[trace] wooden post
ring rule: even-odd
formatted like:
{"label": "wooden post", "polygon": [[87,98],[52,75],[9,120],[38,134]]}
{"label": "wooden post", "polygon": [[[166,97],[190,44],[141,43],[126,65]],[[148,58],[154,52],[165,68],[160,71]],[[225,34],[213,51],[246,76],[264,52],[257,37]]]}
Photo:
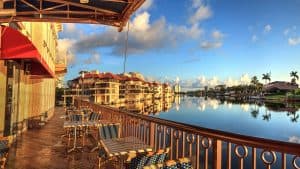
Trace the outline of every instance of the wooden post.
{"label": "wooden post", "polygon": [[222,167],[222,141],[220,140],[214,140],[213,143],[213,169],[221,169]]}
{"label": "wooden post", "polygon": [[156,126],[155,123],[151,122],[150,123],[149,130],[150,130],[149,134],[150,146],[154,148],[155,149],[156,148],[155,145],[156,147],[155,142],[155,134],[156,136],[155,127]]}

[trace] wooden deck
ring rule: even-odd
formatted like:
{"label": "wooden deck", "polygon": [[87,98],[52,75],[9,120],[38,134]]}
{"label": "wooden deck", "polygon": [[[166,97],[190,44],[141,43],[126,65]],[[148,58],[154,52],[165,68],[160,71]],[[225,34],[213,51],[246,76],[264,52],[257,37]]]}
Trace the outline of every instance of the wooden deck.
{"label": "wooden deck", "polygon": [[[43,128],[39,129],[33,129],[23,133],[22,135],[17,138],[17,142],[12,146],[9,153],[9,157],[7,167],[9,169],[76,169],[93,169],[98,168],[98,160],[97,151],[90,153],[89,150],[93,148],[93,145],[89,138],[85,140],[85,144],[83,152],[77,152],[67,153],[67,149],[71,147],[72,141],[70,143],[69,147],[67,147],[68,142],[68,138],[61,139],[61,135],[64,133],[63,128],[63,119],[59,118],[64,113],[62,108],[56,108],[55,115]],[[101,166],[101,168],[114,169],[113,165],[109,163]],[[82,145],[82,139],[79,138],[78,143]]]}

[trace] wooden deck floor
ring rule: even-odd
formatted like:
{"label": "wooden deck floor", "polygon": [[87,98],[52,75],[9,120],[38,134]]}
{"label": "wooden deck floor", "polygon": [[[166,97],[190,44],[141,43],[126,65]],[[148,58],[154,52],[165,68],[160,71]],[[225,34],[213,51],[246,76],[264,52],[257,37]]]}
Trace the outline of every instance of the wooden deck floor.
{"label": "wooden deck floor", "polygon": [[[18,137],[16,142],[11,148],[9,153],[9,157],[7,167],[9,169],[94,169],[98,168],[97,151],[90,153],[89,150],[94,146],[87,138],[86,145],[83,152],[77,152],[67,153],[67,139],[61,139],[61,135],[64,133],[63,128],[63,119],[58,118],[64,113],[62,108],[56,108],[56,112],[54,116],[43,128],[39,129],[33,129],[25,132],[20,136]],[[101,168],[114,169],[114,167],[109,163],[104,166],[101,166]],[[82,139],[79,139],[79,145]]]}

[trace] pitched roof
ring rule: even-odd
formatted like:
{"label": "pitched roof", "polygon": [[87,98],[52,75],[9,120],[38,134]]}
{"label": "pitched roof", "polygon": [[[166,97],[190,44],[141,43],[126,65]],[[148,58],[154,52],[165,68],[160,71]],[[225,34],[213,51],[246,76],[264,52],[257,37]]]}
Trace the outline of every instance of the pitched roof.
{"label": "pitched roof", "polygon": [[287,91],[293,90],[298,88],[298,85],[297,84],[293,84],[289,82],[280,81],[276,81],[271,83],[270,83],[264,86],[263,88],[265,91],[276,90],[289,90]]}

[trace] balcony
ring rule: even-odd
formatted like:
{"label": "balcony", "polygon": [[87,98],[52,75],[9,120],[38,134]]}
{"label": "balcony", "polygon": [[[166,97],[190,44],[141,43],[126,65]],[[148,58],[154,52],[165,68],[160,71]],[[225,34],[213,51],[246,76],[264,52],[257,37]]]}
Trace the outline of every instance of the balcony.
{"label": "balcony", "polygon": [[[95,111],[101,112],[103,119],[109,120],[118,121],[122,124],[121,135],[125,137],[132,135],[155,149],[170,147],[169,159],[176,159],[184,156],[189,157],[192,161],[194,168],[233,169],[251,168],[254,169],[267,168],[298,169],[300,160],[300,144],[290,143],[252,137],[194,126],[137,114],[121,111],[117,109],[98,105],[90,102],[76,100],[75,104],[78,106],[90,107]],[[7,168],[97,168],[97,152],[90,153],[89,150],[94,146],[93,139],[79,139],[81,144],[85,145],[83,151],[68,153],[66,151],[69,142],[59,137],[63,134],[62,126],[64,121],[58,117],[64,114],[63,110],[58,108],[52,120],[42,129],[29,131],[23,134],[22,137],[18,137],[16,143],[11,149]],[[111,160],[100,168],[111,169],[116,168]]]}

